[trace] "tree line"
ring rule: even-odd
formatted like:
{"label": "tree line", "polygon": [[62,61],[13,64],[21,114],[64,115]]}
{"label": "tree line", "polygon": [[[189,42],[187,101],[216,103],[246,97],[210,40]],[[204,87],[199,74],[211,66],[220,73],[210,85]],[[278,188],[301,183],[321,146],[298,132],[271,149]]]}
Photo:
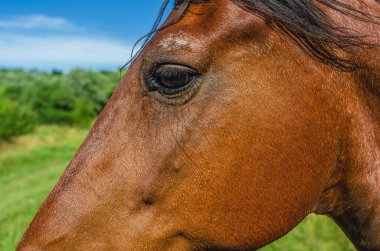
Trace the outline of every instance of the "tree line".
{"label": "tree line", "polygon": [[37,71],[13,70],[6,70],[4,69],[0,71],[0,140],[8,140],[13,137],[28,133],[34,130],[37,125],[46,124],[54,124],[78,126],[88,126],[96,117],[103,108],[112,94],[114,89],[120,80],[120,74],[117,72],[111,72],[103,71],[99,72],[75,69],[67,73],[63,73],[55,70],[49,73]]}

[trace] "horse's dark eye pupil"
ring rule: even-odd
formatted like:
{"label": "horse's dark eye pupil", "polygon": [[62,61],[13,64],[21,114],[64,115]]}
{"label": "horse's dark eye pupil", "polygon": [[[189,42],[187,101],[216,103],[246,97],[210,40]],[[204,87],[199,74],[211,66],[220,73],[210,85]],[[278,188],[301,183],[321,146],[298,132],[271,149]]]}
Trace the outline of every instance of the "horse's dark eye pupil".
{"label": "horse's dark eye pupil", "polygon": [[163,75],[159,76],[158,82],[162,85],[169,88],[177,88],[187,84],[190,82],[191,78],[188,74],[184,73],[180,74],[174,75]]}
{"label": "horse's dark eye pupil", "polygon": [[191,83],[195,75],[195,71],[186,67],[180,66],[176,66],[166,65],[164,66],[160,66],[156,71],[154,75],[155,78],[158,85],[170,89],[175,89],[179,88],[184,87],[190,83]]}

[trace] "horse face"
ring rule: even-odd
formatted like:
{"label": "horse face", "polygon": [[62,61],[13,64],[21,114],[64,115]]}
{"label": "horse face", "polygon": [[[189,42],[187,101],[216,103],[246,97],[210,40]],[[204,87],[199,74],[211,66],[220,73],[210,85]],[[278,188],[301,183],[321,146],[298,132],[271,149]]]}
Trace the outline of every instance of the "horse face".
{"label": "horse face", "polygon": [[285,234],[311,212],[335,163],[338,149],[335,129],[337,125],[330,99],[329,84],[337,79],[333,72],[313,61],[289,39],[274,29],[265,21],[249,13],[231,1],[223,0],[192,4],[181,20],[158,33],[130,68],[78,152],[56,186],[40,209],[23,238],[18,250],[177,250],[217,248],[231,249],[260,247]]}

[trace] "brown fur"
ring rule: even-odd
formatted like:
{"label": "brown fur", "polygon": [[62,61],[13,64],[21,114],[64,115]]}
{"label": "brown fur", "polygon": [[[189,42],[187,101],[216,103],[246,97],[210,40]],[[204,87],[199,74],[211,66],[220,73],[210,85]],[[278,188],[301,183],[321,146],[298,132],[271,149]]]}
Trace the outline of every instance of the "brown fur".
{"label": "brown fur", "polygon": [[[380,152],[379,49],[358,50],[357,58],[371,65],[369,69],[351,73],[343,73],[312,59],[289,38],[258,17],[227,0],[193,4],[180,21],[157,34],[130,68],[78,152],[26,231],[17,250],[180,250],[203,249],[257,249],[275,240],[288,232],[310,213],[315,212],[331,215],[340,224],[360,250],[380,250]],[[166,62],[190,66],[202,73],[201,85],[197,94],[186,104],[170,105],[163,103],[157,93],[148,93],[144,87],[142,72],[153,64]],[[357,29],[363,34],[376,35],[374,39],[379,42],[379,28],[344,17],[336,16],[337,22],[349,23],[351,28]],[[362,10],[380,13],[378,5],[373,1]]]}

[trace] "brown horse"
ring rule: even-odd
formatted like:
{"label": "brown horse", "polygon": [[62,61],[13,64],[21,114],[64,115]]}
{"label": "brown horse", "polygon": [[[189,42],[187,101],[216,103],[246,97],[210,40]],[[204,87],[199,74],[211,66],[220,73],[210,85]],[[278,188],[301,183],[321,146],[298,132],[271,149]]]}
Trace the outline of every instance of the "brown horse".
{"label": "brown horse", "polygon": [[336,0],[179,0],[167,21],[159,28],[134,61],[78,152],[51,193],[41,207],[18,246],[18,250],[225,250],[256,249],[275,240],[288,232],[311,212],[332,216],[360,250],[380,250],[380,83],[379,22],[380,6],[377,0],[344,1]]}

